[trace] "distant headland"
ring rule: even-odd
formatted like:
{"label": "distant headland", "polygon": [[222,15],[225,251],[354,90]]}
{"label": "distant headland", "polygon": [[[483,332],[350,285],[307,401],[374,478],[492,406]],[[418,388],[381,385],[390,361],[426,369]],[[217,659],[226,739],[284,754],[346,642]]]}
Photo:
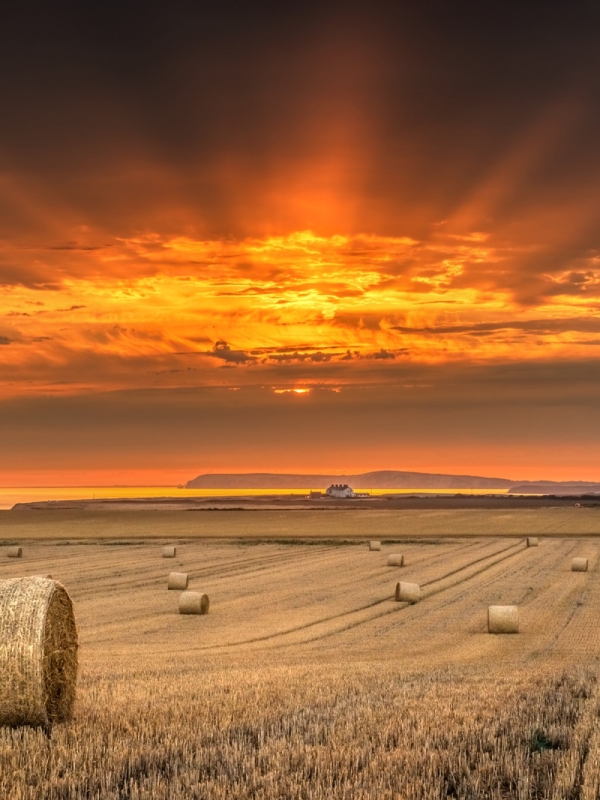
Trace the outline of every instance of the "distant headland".
{"label": "distant headland", "polygon": [[505,492],[520,494],[540,494],[579,495],[589,493],[600,493],[600,482],[568,481],[517,481],[503,478],[387,470],[355,474],[295,474],[273,473],[218,473],[202,474],[186,483],[185,488],[194,489],[274,489],[323,489],[332,484],[348,484],[355,489],[366,490],[370,489],[385,490],[403,489],[408,490],[501,490]]}

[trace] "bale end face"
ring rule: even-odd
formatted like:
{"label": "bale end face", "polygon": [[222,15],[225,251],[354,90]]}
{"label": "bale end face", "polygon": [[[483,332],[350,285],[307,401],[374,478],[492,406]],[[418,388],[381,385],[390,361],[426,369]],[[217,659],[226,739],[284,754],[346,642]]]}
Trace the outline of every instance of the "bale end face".
{"label": "bale end face", "polygon": [[176,557],[176,547],[174,546],[164,546],[162,549],[162,557],[165,558],[172,558]]}
{"label": "bale end face", "polygon": [[587,558],[577,557],[572,559],[572,565],[571,569],[575,572],[587,572],[589,563]]}
{"label": "bale end face", "polygon": [[538,537],[527,537],[527,547],[535,547],[539,546],[539,541]]}
{"label": "bale end face", "polygon": [[168,590],[183,590],[187,589],[189,577],[187,573],[175,572],[171,572],[168,577]]}
{"label": "bale end face", "polygon": [[179,598],[179,614],[207,614],[209,610],[209,599],[207,594],[195,591],[183,591]]}
{"label": "bale end face", "polygon": [[519,632],[519,618],[517,606],[490,606],[488,609],[488,632],[495,634],[511,634]]}
{"label": "bale end face", "polygon": [[7,549],[7,557],[12,558],[22,558],[22,548],[19,546],[12,546]]}
{"label": "bale end face", "polygon": [[398,582],[396,586],[395,595],[395,600],[398,602],[407,602],[413,604],[417,602],[421,599],[421,588],[419,584],[407,582]]}
{"label": "bale end face", "polygon": [[380,551],[381,549],[381,542],[379,541],[369,541],[369,551]]}
{"label": "bale end face", "polygon": [[0,725],[15,726],[38,726],[49,730],[54,724],[71,719],[75,698],[77,671],[77,632],[71,601],[65,589],[58,582],[42,577],[28,577],[0,581],[0,710]]}
{"label": "bale end face", "polygon": [[400,567],[404,566],[404,555],[400,554],[391,554],[388,558],[387,562],[387,566],[394,567]]}

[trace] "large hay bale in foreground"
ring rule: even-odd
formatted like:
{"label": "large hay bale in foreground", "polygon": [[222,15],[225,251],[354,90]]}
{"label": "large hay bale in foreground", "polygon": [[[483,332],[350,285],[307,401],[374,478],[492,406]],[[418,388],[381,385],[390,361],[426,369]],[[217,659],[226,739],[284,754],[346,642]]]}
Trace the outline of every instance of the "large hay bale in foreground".
{"label": "large hay bale in foreground", "polygon": [[488,632],[496,634],[515,633],[519,633],[519,618],[517,606],[490,606],[488,609]]}
{"label": "large hay bale in foreground", "polygon": [[531,547],[535,547],[539,546],[539,541],[538,537],[527,537],[526,543],[528,548]]}
{"label": "large hay bale in foreground", "polygon": [[57,582],[43,577],[25,577],[0,581],[0,725],[17,726],[24,725],[41,726],[48,730],[55,723],[70,719],[74,707],[77,672],[77,632],[71,600],[63,586]]}
{"label": "large hay bale in foreground", "polygon": [[387,566],[400,567],[404,566],[404,555],[400,554],[390,554],[387,561]]}
{"label": "large hay bale in foreground", "polygon": [[176,572],[171,572],[168,577],[168,590],[183,590],[187,589],[188,583],[188,573]]}
{"label": "large hay bale in foreground", "polygon": [[579,572],[588,572],[588,559],[581,557],[575,557],[572,561],[572,571]]}
{"label": "large hay bale in foreground", "polygon": [[376,541],[372,540],[374,541],[369,541],[369,550],[372,551],[380,551],[381,549],[381,543],[380,541]]}
{"label": "large hay bale in foreground", "polygon": [[209,599],[207,594],[195,591],[183,591],[179,598],[179,614],[207,614],[209,610]]}
{"label": "large hay bale in foreground", "polygon": [[176,547],[174,546],[163,546],[162,551],[162,557],[165,558],[172,558],[176,557]]}
{"label": "large hay bale in foreground", "polygon": [[12,558],[22,558],[22,548],[19,546],[12,546],[7,548],[7,557]]}
{"label": "large hay bale in foreground", "polygon": [[419,584],[407,582],[400,582],[396,584],[395,596],[395,600],[399,602],[407,602],[413,604],[417,602],[421,599],[421,589]]}

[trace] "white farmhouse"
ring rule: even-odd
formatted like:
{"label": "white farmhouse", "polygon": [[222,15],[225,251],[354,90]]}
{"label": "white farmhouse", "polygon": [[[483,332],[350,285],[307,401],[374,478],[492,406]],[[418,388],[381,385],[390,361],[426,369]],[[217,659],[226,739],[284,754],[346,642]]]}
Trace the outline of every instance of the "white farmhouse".
{"label": "white farmhouse", "polygon": [[337,485],[333,484],[326,491],[326,495],[330,497],[337,498],[352,498],[356,496],[352,488],[346,484],[342,485],[342,484]]}

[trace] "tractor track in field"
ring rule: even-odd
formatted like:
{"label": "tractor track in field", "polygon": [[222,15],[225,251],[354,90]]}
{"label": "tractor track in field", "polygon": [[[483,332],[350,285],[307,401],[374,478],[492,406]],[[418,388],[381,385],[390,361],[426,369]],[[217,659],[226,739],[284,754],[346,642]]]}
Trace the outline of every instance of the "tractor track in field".
{"label": "tractor track in field", "polygon": [[[172,569],[166,570],[136,579],[132,577],[128,584],[129,587],[142,588],[156,586],[157,582],[165,582],[169,571],[187,571],[191,579],[201,579],[216,576],[220,578],[226,578],[254,574],[276,568],[280,565],[288,567],[296,564],[301,565],[304,561],[305,553],[287,553],[283,556],[276,555],[260,558],[245,559],[223,566],[223,562],[197,569],[178,563],[168,564]],[[125,570],[119,575],[115,573],[105,576],[102,585],[103,590],[117,590],[122,587],[122,581],[114,578],[122,579]],[[331,549],[327,547],[315,547],[312,553],[327,553]],[[128,575],[135,575],[135,571],[132,567],[127,570]],[[86,597],[85,588],[82,592],[78,592],[79,597]],[[93,577],[86,573],[86,579]],[[78,587],[74,587],[74,591],[78,591]],[[153,565],[152,570],[157,569]]]}
{"label": "tractor track in field", "polygon": [[[340,550],[326,546],[319,547],[311,544],[310,548],[303,548],[301,552],[296,551],[285,555],[275,554],[266,557],[258,556],[231,564],[231,568],[223,567],[222,562],[206,568],[207,569],[190,570],[194,577],[207,577],[216,573],[219,577],[228,577],[236,575],[246,574],[250,576],[263,571],[263,567],[269,568],[273,567],[277,568],[281,565],[288,565],[293,562],[299,565],[312,563],[308,557],[327,554],[336,555]],[[435,561],[440,560],[447,556],[448,552],[436,554]],[[474,546],[474,543],[469,542],[459,549],[468,549]],[[427,555],[413,562],[417,565],[427,559]]]}
{"label": "tractor track in field", "polygon": [[[538,564],[538,568],[532,572],[530,564],[522,562],[512,573],[513,580],[516,576],[523,576],[525,584],[530,584],[541,573],[547,569],[547,564],[543,563]],[[469,592],[470,588],[466,588],[450,600],[445,602],[444,607],[448,608],[456,603],[460,603]],[[499,581],[505,581],[505,575],[503,573],[491,577],[486,584],[486,591],[489,592]],[[458,586],[467,581],[461,581],[453,584],[453,586]],[[525,597],[528,593],[529,589],[521,590]],[[432,596],[438,593],[437,590],[426,596]],[[568,558],[572,548],[566,555],[561,557]],[[517,605],[523,601],[514,599]],[[478,572],[471,577],[476,577],[482,573]]]}
{"label": "tractor track in field", "polygon": [[[309,622],[280,631],[240,641],[208,646],[194,649],[205,651],[218,650],[280,639],[304,630],[324,625],[345,617],[351,617],[389,602],[393,599],[389,596],[372,601],[356,608]],[[522,548],[522,540],[486,556],[478,558],[428,583],[438,582],[464,571],[477,564],[490,559],[496,559],[485,565],[472,574],[453,583],[448,586],[439,588],[428,594],[423,598],[425,600],[432,596],[447,590],[477,576],[496,565],[519,554],[526,548]],[[402,603],[382,612],[360,620],[351,620],[340,628],[317,635],[307,639],[303,639],[297,644],[303,644],[319,640],[374,621],[382,617],[405,610],[409,604]],[[287,644],[279,644],[278,647],[285,647]]]}

